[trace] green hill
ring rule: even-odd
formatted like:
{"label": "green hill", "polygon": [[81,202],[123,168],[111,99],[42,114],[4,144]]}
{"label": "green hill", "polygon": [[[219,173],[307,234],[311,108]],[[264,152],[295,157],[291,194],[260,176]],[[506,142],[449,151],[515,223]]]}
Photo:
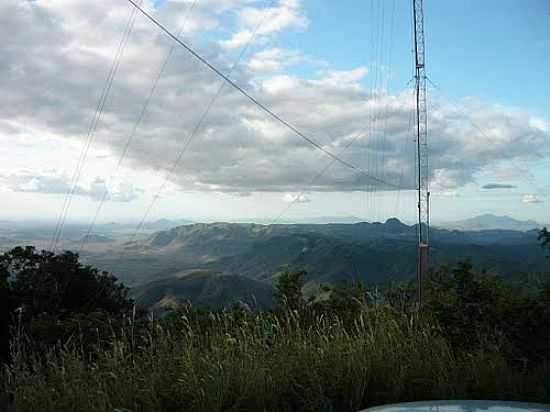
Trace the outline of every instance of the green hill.
{"label": "green hill", "polygon": [[[104,253],[87,256],[89,263],[110,270],[126,284],[133,287],[180,276],[182,272],[221,274],[245,278],[270,285],[281,271],[287,269],[306,269],[308,273],[306,292],[314,292],[321,282],[335,283],[345,279],[358,278],[371,285],[377,285],[414,278],[416,271],[416,227],[404,224],[396,219],[390,219],[384,223],[330,224],[289,224],[273,225],[222,223],[185,225],[155,233],[134,242],[113,244],[113,251],[124,247],[123,253]],[[508,230],[454,231],[434,228],[431,232],[431,265],[453,264],[460,260],[470,259],[477,267],[496,270],[504,276],[517,279],[524,272],[545,272],[548,267],[535,230],[525,232]],[[193,292],[190,299],[201,303],[206,301]],[[222,292],[217,292],[220,297],[212,300],[218,302],[226,302]],[[179,290],[190,286],[183,282]],[[228,288],[235,286],[228,281]],[[228,296],[236,291],[230,289]],[[123,256],[116,259],[112,256]]]}
{"label": "green hill", "polygon": [[229,275],[203,270],[196,270],[190,272],[176,273],[173,277],[150,282],[132,289],[131,294],[138,305],[156,312],[162,312],[177,304],[191,302],[195,307],[212,308],[227,307],[236,302],[243,302],[251,307],[260,308],[267,308],[272,306],[272,291],[270,285],[240,276]]}

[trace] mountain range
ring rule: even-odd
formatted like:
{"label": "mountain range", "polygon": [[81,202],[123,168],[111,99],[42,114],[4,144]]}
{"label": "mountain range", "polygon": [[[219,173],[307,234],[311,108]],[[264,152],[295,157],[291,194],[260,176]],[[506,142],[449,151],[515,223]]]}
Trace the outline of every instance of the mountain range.
{"label": "mountain range", "polygon": [[[265,287],[270,288],[283,270],[306,269],[308,273],[304,290],[306,294],[316,293],[321,283],[337,283],[352,279],[360,279],[371,285],[382,285],[414,278],[416,269],[416,226],[407,225],[396,219],[389,219],[384,223],[328,224],[289,224],[269,225],[228,223],[194,224],[179,226],[166,231],[156,232],[141,240],[125,243],[123,247],[128,255],[117,274],[125,282],[134,285],[137,301],[155,309],[164,302],[189,300],[201,305],[210,304],[228,305],[232,299],[244,299],[243,290],[250,287],[252,295],[263,297],[257,301],[266,304]],[[450,265],[467,258],[479,269],[494,270],[506,277],[519,279],[519,275],[525,272],[544,272],[547,268],[544,253],[538,242],[538,231],[490,230],[463,231],[432,228],[431,233],[431,266]],[[190,281],[194,285],[193,294],[185,290]],[[215,293],[210,289],[214,283],[221,286]],[[181,273],[193,273],[193,277],[187,279]],[[102,267],[109,266],[109,260],[103,260]]]}
{"label": "mountain range", "polygon": [[506,216],[499,216],[491,214],[484,214],[478,216],[462,220],[443,223],[439,226],[450,229],[467,230],[467,231],[476,230],[490,230],[501,229],[522,231],[526,231],[534,229],[539,229],[545,225],[542,224],[533,220],[519,220]]}
{"label": "mountain range", "polygon": [[[81,258],[85,263],[110,271],[132,289],[133,296],[144,306],[157,310],[175,302],[190,301],[199,306],[226,306],[235,300],[253,301],[262,306],[270,305],[270,291],[278,276],[285,270],[306,269],[308,273],[304,293],[315,294],[322,283],[337,283],[352,279],[360,279],[371,285],[381,285],[415,278],[417,227],[392,218],[385,222],[272,224],[244,223],[191,223],[186,220],[163,219],[147,223],[144,231],[134,237],[135,224],[115,223],[98,225],[93,232],[86,236],[86,225],[68,225],[59,249],[79,250],[82,245]],[[430,232],[431,266],[450,265],[467,258],[479,269],[495,270],[504,276],[517,279],[524,272],[547,272],[547,262],[538,240],[538,223],[490,215],[484,215],[472,219],[432,228]],[[33,244],[46,248],[51,238],[51,227],[7,224],[0,228],[0,248],[5,250],[18,244]]]}

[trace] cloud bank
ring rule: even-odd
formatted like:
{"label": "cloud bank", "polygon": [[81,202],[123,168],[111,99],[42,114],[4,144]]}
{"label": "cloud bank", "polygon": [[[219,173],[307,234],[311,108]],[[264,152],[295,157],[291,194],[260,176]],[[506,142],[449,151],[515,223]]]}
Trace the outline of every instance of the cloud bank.
{"label": "cloud bank", "polygon": [[103,199],[118,202],[129,202],[135,199],[141,191],[132,184],[124,182],[113,183],[109,184],[101,177],[97,177],[89,182],[80,182],[73,189],[72,180],[66,175],[59,173],[56,169],[35,171],[31,170],[16,170],[8,172],[0,172],[0,183],[3,188],[16,192],[56,194],[65,194],[70,191],[74,191],[73,193],[78,196],[88,197],[95,201],[99,201]]}
{"label": "cloud bank", "polygon": [[[370,72],[365,66],[342,70],[328,69],[309,79],[279,72],[303,59],[299,51],[272,47],[269,40],[284,30],[306,30],[309,22],[299,0],[283,0],[268,8],[245,0],[210,0],[198,3],[190,13],[187,2],[168,1],[156,10],[150,2],[144,4],[156,17],[174,31],[186,22],[183,37],[224,72],[229,72],[231,51],[243,46],[260,22],[259,36],[250,57],[231,73],[233,79],[282,117],[329,150],[377,178],[409,190],[416,186],[411,121],[415,103],[410,91],[392,95],[383,90],[370,90],[365,84]],[[0,43],[1,124],[11,124],[0,129],[1,138],[8,142],[23,126],[59,137],[69,144],[83,143],[107,73],[131,9],[125,2],[33,1],[6,0],[0,3],[0,36],[10,40]],[[373,190],[394,190],[338,163],[319,174],[333,161],[259,110],[236,91],[225,86],[170,177],[170,182],[185,190],[230,192],[239,195],[260,191],[286,193]],[[443,100],[431,99],[429,125],[431,184],[433,190],[448,194],[476,179],[476,174],[510,160],[530,161],[549,155],[550,122],[519,110],[467,100],[459,113]],[[221,85],[220,79],[179,48],[172,55],[124,161],[129,168],[154,173],[168,173]],[[138,16],[95,135],[94,147],[105,148],[117,158],[123,151],[154,79],[172,43],[143,18]],[[64,194],[67,183],[57,176],[39,173],[50,165],[42,165],[26,175],[14,173],[3,177],[2,183],[12,190]],[[208,42],[208,34],[229,29],[222,15],[230,10],[235,17],[235,29],[229,37]],[[115,192],[109,187],[111,200],[131,201],[137,194],[132,185]],[[92,197],[105,185],[106,177],[101,175],[96,182],[79,188],[79,194]],[[484,128],[484,137],[467,119]],[[504,188],[502,183],[484,189]],[[525,203],[534,203],[533,198],[525,197]],[[533,147],[543,148],[533,153]]]}

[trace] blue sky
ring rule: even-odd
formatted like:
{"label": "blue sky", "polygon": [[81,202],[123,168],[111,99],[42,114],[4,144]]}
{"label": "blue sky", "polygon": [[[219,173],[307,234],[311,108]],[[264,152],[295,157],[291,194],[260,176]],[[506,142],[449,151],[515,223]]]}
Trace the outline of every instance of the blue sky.
{"label": "blue sky", "polygon": [[[429,85],[430,91],[435,97],[449,100],[453,106],[460,105],[464,98],[473,98],[484,102],[526,110],[546,118],[550,117],[550,27],[550,2],[544,0],[520,2],[512,0],[428,1],[424,1],[427,73],[434,85]],[[385,85],[391,93],[397,93],[407,87],[412,77],[411,50],[411,6],[409,1],[392,0],[363,2],[349,0],[336,2],[310,1],[303,2],[310,22],[306,31],[283,33],[276,42],[280,47],[300,49],[306,55],[329,62],[332,67],[343,70],[363,65],[374,71],[381,69],[376,67],[381,64],[392,74]],[[517,191],[508,191],[497,193],[467,187],[462,190],[462,198],[435,198],[447,211],[450,206],[459,215],[493,212],[512,215],[521,218],[524,213],[542,220],[550,220],[540,208],[535,212],[518,210]],[[534,177],[520,181],[524,190],[533,191],[542,197],[547,195],[550,170],[548,159],[532,165],[528,168]],[[301,65],[289,70],[299,76],[312,76],[317,67]],[[372,87],[372,78],[365,77],[365,87]],[[511,162],[510,168],[518,167],[518,162]],[[474,119],[466,119],[483,129]],[[475,138],[484,139],[479,133]]]}
{"label": "blue sky", "polygon": [[[297,197],[284,218],[357,215],[368,220],[382,220],[394,215],[408,221],[414,221],[414,146],[410,129],[412,73],[411,6],[408,0],[323,1],[305,0],[164,0],[143,2],[160,21],[175,32],[184,26],[184,39],[226,73],[245,48],[246,52],[231,75],[256,97],[323,146],[370,173],[403,186],[401,191],[389,191],[340,166],[331,167],[315,181],[311,181],[331,160],[271,120],[228,87],[220,94],[174,173],[169,173],[185,138],[194,129],[221,81],[179,48],[171,55],[142,121],[136,122],[154,79],[172,43],[143,17],[137,17],[122,55],[116,78],[79,174],[69,219],[88,221],[106,191],[107,197],[98,220],[139,219],[152,200],[155,204],[151,218],[164,217],[200,219],[275,218]],[[550,222],[547,211],[550,188],[550,1],[511,1],[424,1],[427,75],[436,86],[429,85],[429,132],[432,172],[432,215],[435,221],[452,220],[487,212]],[[1,218],[35,218],[37,202],[42,206],[41,217],[57,217],[86,141],[89,122],[131,11],[129,3],[100,0],[92,4],[76,1],[22,3],[10,0],[0,5],[0,12],[14,17],[0,28],[2,36],[17,34],[18,42],[0,47],[7,69],[0,85],[5,92],[0,98],[5,110],[0,119],[1,189],[5,200]],[[123,150],[132,134],[129,150]]]}
{"label": "blue sky", "polygon": [[[425,5],[425,27],[428,75],[446,94],[456,99],[471,96],[502,104],[525,108],[546,116],[550,115],[550,103],[548,97],[550,93],[550,23],[550,2],[543,0],[532,0],[521,2],[510,0],[496,0],[434,1],[426,0]],[[343,69],[370,64],[378,56],[376,39],[384,38],[384,54],[392,48],[392,76],[390,87],[393,92],[402,89],[411,78],[411,2],[401,0],[367,1],[343,0],[336,2],[310,1],[303,3],[311,23],[304,33],[284,33],[277,42],[281,47],[298,48],[308,55],[329,61],[333,66]],[[384,23],[379,19],[384,14]]]}

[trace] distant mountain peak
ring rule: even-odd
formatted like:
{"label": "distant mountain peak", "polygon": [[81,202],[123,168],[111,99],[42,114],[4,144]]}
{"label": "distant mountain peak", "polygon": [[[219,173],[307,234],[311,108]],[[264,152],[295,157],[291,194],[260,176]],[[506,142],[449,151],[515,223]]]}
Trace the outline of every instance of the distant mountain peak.
{"label": "distant mountain peak", "polygon": [[386,225],[406,225],[399,220],[399,219],[395,217],[390,217],[392,218],[388,218],[385,222]]}
{"label": "distant mountain peak", "polygon": [[393,217],[388,219],[387,219],[384,224],[384,229],[389,232],[397,233],[401,233],[409,230],[411,228],[410,227],[399,220],[398,218]]}
{"label": "distant mountain peak", "polygon": [[440,226],[452,229],[469,230],[511,230],[526,231],[542,227],[544,225],[532,220],[520,220],[504,215],[495,215],[490,213],[486,213],[481,215],[458,221],[444,223]]}

